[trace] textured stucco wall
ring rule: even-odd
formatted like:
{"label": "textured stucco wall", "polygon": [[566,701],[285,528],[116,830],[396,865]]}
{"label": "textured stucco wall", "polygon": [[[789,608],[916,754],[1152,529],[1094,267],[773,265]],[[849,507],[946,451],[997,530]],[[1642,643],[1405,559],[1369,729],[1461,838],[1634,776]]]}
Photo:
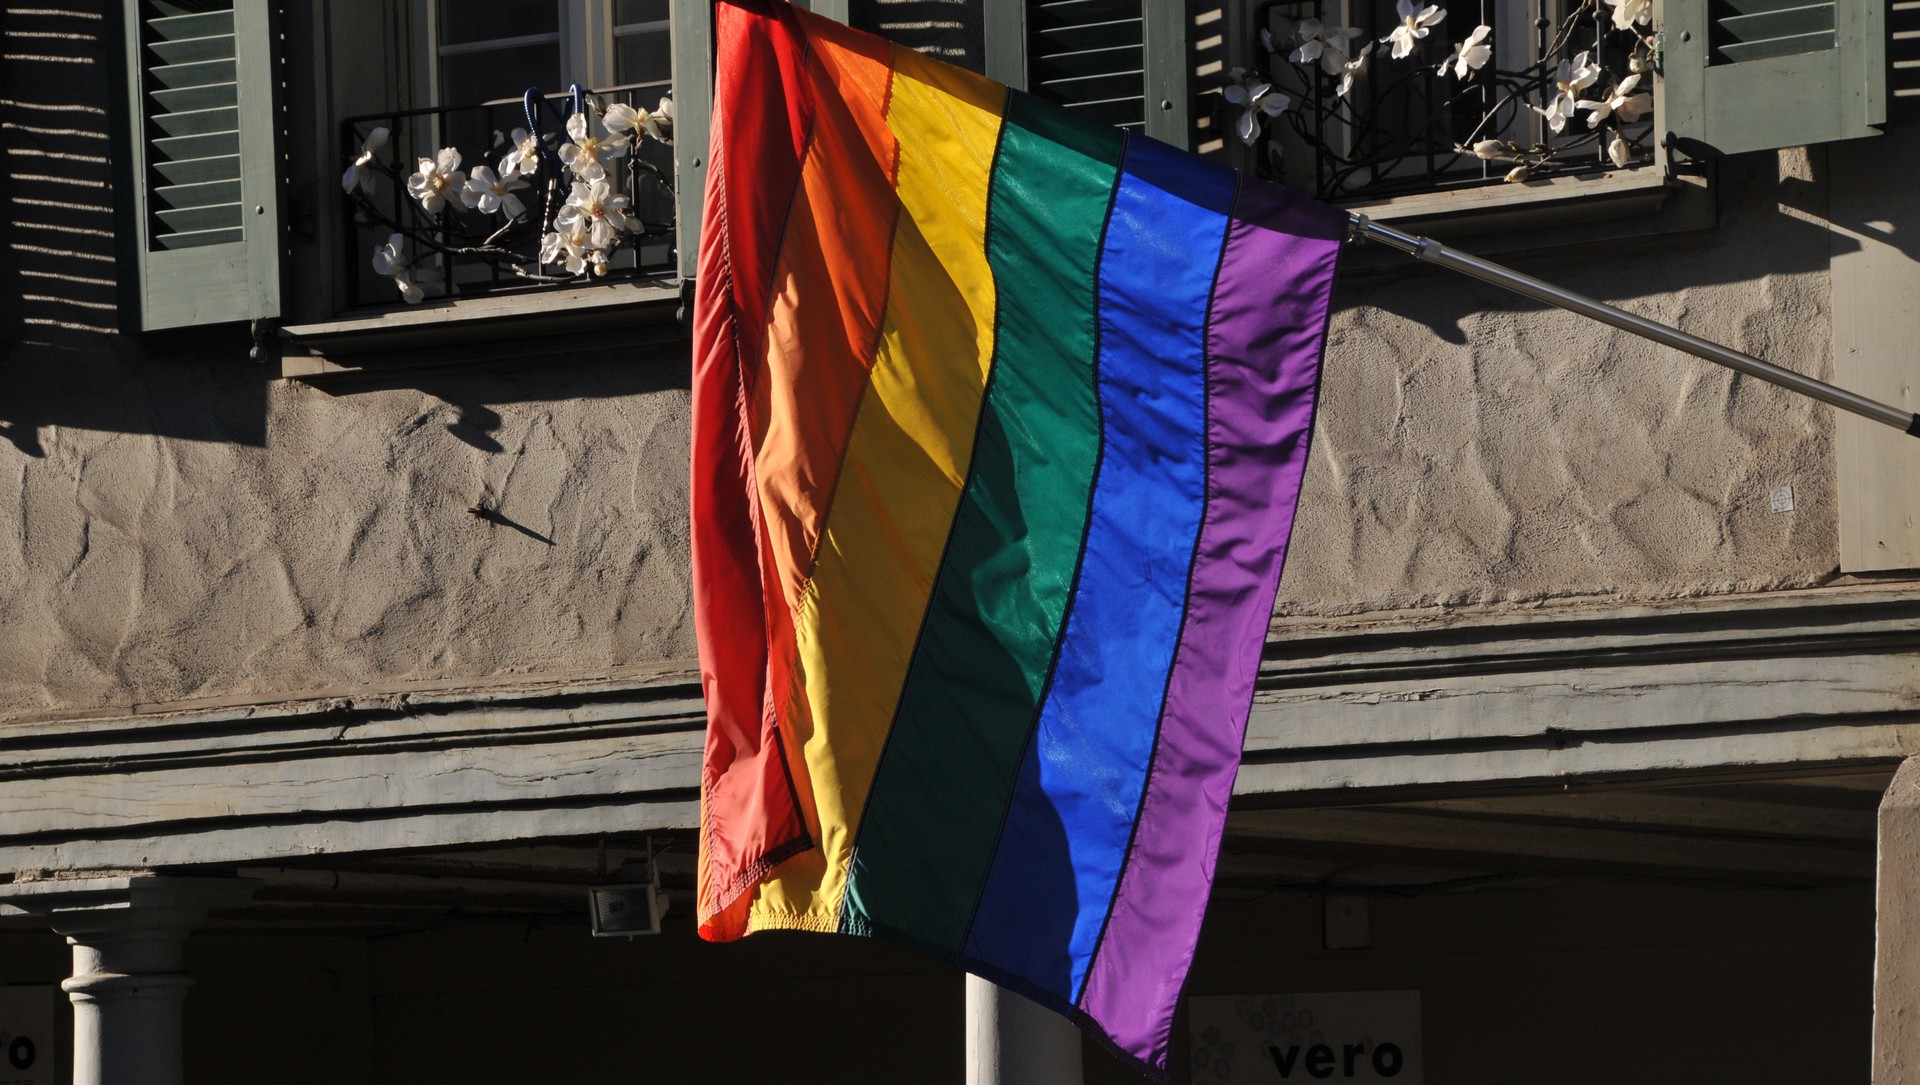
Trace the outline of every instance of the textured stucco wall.
{"label": "textured stucco wall", "polygon": [[[1357,277],[1345,283],[1332,325],[1321,412],[1278,612],[1284,617],[1582,595],[1644,599],[1817,584],[1837,568],[1830,411],[1823,406],[1622,332],[1410,260],[1406,271]],[[1557,284],[1821,378],[1831,371],[1824,154],[1800,150],[1725,159],[1720,172],[1720,226],[1709,232],[1521,255],[1505,262]],[[1768,492],[1791,485],[1796,508],[1773,514]],[[1555,235],[1577,240],[1577,224]]]}
{"label": "textured stucco wall", "polygon": [[[309,691],[519,675],[585,676],[693,655],[686,548],[687,365],[684,354],[609,362],[574,356],[445,366],[340,394],[260,376],[238,331],[129,338],[98,331],[17,326],[0,347],[0,701],[0,720],[196,699],[272,699]],[[1828,412],[1789,395],[1477,284],[1410,266],[1406,271],[1350,277],[1335,317],[1318,435],[1281,604],[1282,615],[1326,616],[1437,604],[1597,595],[1639,599],[1816,583],[1836,565]],[[1731,159],[1721,174],[1721,228],[1608,249],[1553,249],[1511,260],[1530,271],[1772,359],[1828,370],[1827,242],[1818,155]],[[1797,510],[1771,514],[1768,490],[1792,484]],[[469,515],[484,500],[512,525]]]}
{"label": "textured stucco wall", "polygon": [[[154,355],[74,346],[63,354],[25,343],[0,368],[19,395],[0,408],[35,434],[30,449],[0,445],[0,622],[0,718],[182,699],[271,697],[320,689],[517,674],[587,675],[692,654],[686,535],[687,368],[684,356],[604,362],[555,357],[504,367],[452,368],[387,387],[334,394],[295,382],[269,382],[244,360],[245,342],[208,342],[198,335]],[[468,512],[481,503],[499,512],[492,521]]]}

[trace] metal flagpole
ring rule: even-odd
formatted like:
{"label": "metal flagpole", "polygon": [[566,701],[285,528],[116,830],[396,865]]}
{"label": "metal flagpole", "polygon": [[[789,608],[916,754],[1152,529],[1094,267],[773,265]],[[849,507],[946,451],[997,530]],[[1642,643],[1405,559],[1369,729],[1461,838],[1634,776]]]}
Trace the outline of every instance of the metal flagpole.
{"label": "metal flagpole", "polygon": [[1920,437],[1920,415],[1888,405],[1619,309],[1486,260],[1453,250],[1432,239],[1407,234],[1373,222],[1366,215],[1349,215],[1349,241],[1377,241],[1415,257],[1650,339]]}

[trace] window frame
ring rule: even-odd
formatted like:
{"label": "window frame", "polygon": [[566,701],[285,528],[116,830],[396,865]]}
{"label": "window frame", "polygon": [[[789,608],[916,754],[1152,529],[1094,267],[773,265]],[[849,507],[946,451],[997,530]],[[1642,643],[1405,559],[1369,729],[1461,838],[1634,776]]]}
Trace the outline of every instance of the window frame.
{"label": "window frame", "polygon": [[[298,358],[304,350],[326,355],[328,371],[355,364],[352,356],[378,351],[377,341],[389,335],[396,346],[463,339],[462,322],[499,322],[503,310],[542,311],[557,292],[575,293],[573,286],[491,298],[485,306],[476,298],[430,299],[416,307],[348,308],[343,256],[352,224],[340,198],[339,175],[345,164],[338,134],[341,118],[406,109],[438,86],[437,53],[431,37],[432,0],[390,0],[376,4],[330,4],[322,0],[286,0],[285,66],[289,99],[286,186],[291,211],[285,246],[289,254],[283,338],[290,351],[287,375],[302,375],[324,367]],[[712,47],[710,0],[670,0],[671,67],[675,105],[677,277],[629,282],[621,286],[577,284],[581,290],[606,290],[610,304],[638,306],[638,320],[671,320],[694,273],[711,97]],[[562,10],[577,29],[604,15],[607,39],[570,46],[563,26],[562,48],[580,56],[585,72],[613,78],[613,0],[567,0]]]}
{"label": "window frame", "polygon": [[[1593,239],[1597,228],[1604,236],[1624,238],[1711,228],[1717,223],[1712,162],[1691,159],[1669,123],[1676,104],[1668,100],[1675,73],[1669,68],[1653,81],[1656,123],[1662,126],[1649,164],[1520,184],[1491,184],[1344,202],[1342,207],[1443,237],[1466,237],[1485,251],[1517,251]],[[1160,36],[1148,38],[1146,67],[1193,78],[1189,86],[1167,86],[1166,96],[1191,108],[1194,120],[1169,133],[1150,133],[1177,145],[1192,146],[1194,135],[1206,140],[1199,149],[1243,168],[1251,166],[1250,152],[1236,139],[1208,132],[1201,103],[1209,85],[1245,56],[1256,37],[1257,0],[1160,4],[1145,0],[1150,25],[1160,27]],[[1027,71],[1027,0],[983,0],[986,72],[1014,86],[1025,86]],[[1841,62],[1842,69],[1871,78],[1884,51],[1885,16],[1869,13],[1855,17],[1858,23],[1881,31],[1854,42],[1860,53]],[[1654,0],[1654,25],[1665,31],[1656,42],[1656,54],[1668,58],[1675,18],[1706,0]],[[1828,134],[1817,142],[1869,134],[1876,107],[1883,115],[1886,91],[1869,86],[1858,92],[1870,124]],[[1370,263],[1364,250],[1347,262],[1356,266]],[[1178,54],[1168,56],[1164,41],[1177,40]],[[1858,0],[1876,8],[1885,0]]]}
{"label": "window frame", "polygon": [[[282,0],[274,60],[279,74],[264,93],[281,96],[280,139],[267,159],[248,164],[274,182],[258,202],[269,211],[282,208],[279,228],[238,260],[228,277],[261,296],[252,312],[193,315],[179,325],[276,316],[291,325],[338,324],[343,316],[339,258],[345,229],[337,185],[344,150],[337,145],[337,118],[401,109],[432,72],[414,56],[414,20],[425,0],[345,4],[316,0]],[[1201,86],[1189,79],[1218,78],[1221,38],[1235,46],[1248,39],[1252,0],[1213,5],[1147,1],[1149,94],[1158,94],[1169,108],[1148,113],[1153,133],[1190,146]],[[682,295],[696,270],[713,65],[711,0],[670,0],[676,131],[678,279],[659,283],[663,296]],[[1461,199],[1452,192],[1398,197],[1367,212],[1380,220],[1471,222],[1492,203],[1507,213],[1565,205],[1570,213],[1561,223],[1627,213],[1616,197],[1631,196],[1636,209],[1674,194],[1698,208],[1697,178],[1680,174],[1671,156],[1610,185],[1510,186],[1496,198]],[[1848,45],[1860,51],[1841,63],[1868,81],[1845,89],[1860,105],[1847,132],[1804,133],[1810,141],[1870,134],[1884,118],[1887,102],[1885,0],[1856,0],[1871,6]],[[982,0],[984,61],[989,74],[1018,86],[1025,81],[1025,0]],[[1676,27],[1670,12],[1705,0],[1655,0],[1669,70],[1653,85],[1658,118],[1671,128]],[[143,262],[129,258],[131,273],[123,278],[122,320],[131,330],[147,329],[145,294],[154,276]],[[128,17],[120,28],[130,76],[140,72],[138,22]],[[226,288],[209,278],[168,284],[174,294],[188,297]],[[133,168],[132,188],[141,183],[137,132],[116,145]],[[588,71],[612,72],[611,35],[585,63]],[[849,0],[815,0],[809,5],[825,16],[845,19]],[[583,20],[604,9],[611,28],[611,0],[576,0]],[[115,11],[137,13],[136,0],[124,0]],[[126,94],[139,114],[136,79]],[[126,206],[137,210],[144,196],[133,191]],[[539,307],[538,292],[527,294],[529,307]],[[1698,224],[1701,213],[1692,209],[1685,219]]]}
{"label": "window frame", "polygon": [[[1690,88],[1703,80],[1704,50],[1698,44],[1705,32],[1691,32],[1699,59],[1679,51],[1684,22],[1703,18],[1707,0],[1654,0],[1654,25],[1662,30],[1655,44],[1663,69],[1652,85],[1659,138],[1653,141],[1654,159],[1645,165],[1524,184],[1495,184],[1340,203],[1341,207],[1446,239],[1463,238],[1478,251],[1511,252],[1595,239],[1595,228],[1609,237],[1634,237],[1710,228],[1717,224],[1712,157],[1687,153],[1707,142],[1689,138],[1685,128],[1713,128],[1718,120],[1712,109],[1689,100]],[[1831,58],[1839,68],[1866,82],[1856,93],[1865,124],[1800,127],[1793,140],[1772,140],[1771,146],[1791,146],[1872,135],[1876,118],[1883,118],[1888,91],[1871,83],[1884,68],[1885,17],[1878,13],[1885,0],[1863,0],[1870,10],[1841,17],[1867,29],[1840,40],[1856,52],[1845,58]],[[1226,2],[1228,56],[1239,58],[1257,33],[1255,0]],[[1229,136],[1215,150],[1239,167],[1252,164],[1248,151]],[[1349,267],[1372,264],[1364,248],[1347,259]],[[1815,54],[1806,54],[1814,66],[1824,62]]]}
{"label": "window frame", "polygon": [[[1564,204],[1579,217],[1632,213],[1661,205],[1660,193],[1682,191],[1666,141],[1653,138],[1651,161],[1516,184],[1497,181],[1508,166],[1489,167],[1480,184],[1461,184],[1387,196],[1362,196],[1332,201],[1334,205],[1385,222],[1431,221],[1437,217],[1493,215],[1500,224],[1513,218],[1515,208],[1539,204]],[[1235,17],[1231,32],[1235,57],[1246,54],[1261,29],[1254,16],[1259,0],[1234,0],[1231,9]],[[1544,16],[1556,27],[1567,12],[1564,0],[1492,0],[1492,4],[1518,6],[1522,27]],[[1496,64],[1518,69],[1532,62],[1532,47],[1501,31],[1495,21]],[[1238,168],[1250,170],[1255,166],[1254,151],[1227,133],[1222,153]],[[1542,120],[1530,115],[1513,137],[1522,143],[1544,142],[1553,137]],[[1449,8],[1447,21],[1440,26],[1448,41],[1457,42],[1478,23]],[[1341,5],[1347,19],[1369,0],[1333,0]],[[1369,76],[1379,64],[1386,61],[1386,46],[1377,42]],[[1655,89],[1656,117],[1660,116],[1660,90]],[[1697,223],[1698,215],[1689,213],[1688,223]]]}
{"label": "window frame", "polygon": [[[562,73],[579,73],[581,85],[590,88],[616,85],[616,0],[551,0],[558,9],[558,51]],[[421,41],[414,44],[423,50],[424,59],[414,91],[415,102],[438,102],[441,58],[439,0],[407,0],[413,7],[412,24],[423,28]],[[674,28],[671,7],[668,24],[670,36]],[[565,86],[544,88],[550,92],[564,90]]]}

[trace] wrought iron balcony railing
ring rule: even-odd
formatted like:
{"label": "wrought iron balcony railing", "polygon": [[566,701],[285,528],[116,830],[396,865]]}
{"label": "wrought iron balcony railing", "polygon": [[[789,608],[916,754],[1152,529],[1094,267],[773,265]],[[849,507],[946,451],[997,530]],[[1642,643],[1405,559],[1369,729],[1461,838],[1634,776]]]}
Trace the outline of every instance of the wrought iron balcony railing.
{"label": "wrought iron balcony railing", "polygon": [[[1243,133],[1254,150],[1256,170],[1326,200],[1346,202],[1640,166],[1655,161],[1651,99],[1654,56],[1650,23],[1617,24],[1612,6],[1631,0],[1573,0],[1558,20],[1517,18],[1529,5],[1491,1],[1478,5],[1487,29],[1476,38],[1475,4],[1457,3],[1405,57],[1394,58],[1378,27],[1392,27],[1394,6],[1382,0],[1268,0],[1256,10],[1256,25],[1266,31],[1238,92],[1216,99],[1220,125],[1228,130],[1266,104]],[[1356,10],[1376,16],[1374,28],[1341,28],[1341,15]],[[1248,83],[1271,88],[1248,110]],[[1557,128],[1548,112],[1566,95]],[[1588,108],[1595,101],[1615,103],[1610,113]],[[1303,42],[1319,41],[1301,61]]]}
{"label": "wrought iron balcony railing", "polygon": [[528,291],[563,285],[669,277],[677,266],[670,87],[649,83],[544,95],[530,89],[523,98],[355,116],[340,124],[345,161],[351,164],[341,179],[352,227],[345,232],[346,302],[351,307]]}

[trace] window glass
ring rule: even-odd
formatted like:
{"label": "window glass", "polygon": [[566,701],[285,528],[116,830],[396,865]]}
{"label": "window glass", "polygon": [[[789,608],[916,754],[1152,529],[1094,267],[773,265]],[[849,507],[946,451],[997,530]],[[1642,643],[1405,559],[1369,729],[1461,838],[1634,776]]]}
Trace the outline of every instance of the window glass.
{"label": "window glass", "polygon": [[670,24],[668,0],[617,0],[615,10],[614,40],[615,82],[622,85],[636,83],[665,88],[671,79]]}
{"label": "window glass", "polygon": [[559,10],[555,0],[440,0],[438,12],[441,44],[473,43],[542,34],[557,34],[559,29]]}
{"label": "window glass", "polygon": [[634,83],[665,86],[671,79],[671,62],[668,35],[664,32],[656,34],[625,35],[616,38],[616,81],[622,85]]}
{"label": "window glass", "polygon": [[[616,0],[614,34],[614,78],[617,85],[633,87],[619,95],[633,105],[652,110],[671,89],[671,26],[668,0]],[[675,212],[672,192],[646,171],[638,171],[630,213],[642,221],[655,224],[671,224]],[[645,138],[634,152],[635,164],[647,162],[659,171],[659,177],[672,178],[674,171],[674,154],[671,146]]]}
{"label": "window glass", "polygon": [[669,17],[669,0],[616,0],[615,9],[615,21],[617,25],[645,22],[665,22]]}
{"label": "window glass", "polygon": [[518,97],[527,87],[537,87],[548,93],[563,89],[560,85],[560,62],[557,42],[443,56],[441,60],[441,102],[448,105],[469,105],[495,99]]}
{"label": "window glass", "polygon": [[551,92],[559,87],[561,62],[558,7],[554,0],[440,0],[439,83],[440,103],[447,105],[464,105],[515,96],[532,86]]}

